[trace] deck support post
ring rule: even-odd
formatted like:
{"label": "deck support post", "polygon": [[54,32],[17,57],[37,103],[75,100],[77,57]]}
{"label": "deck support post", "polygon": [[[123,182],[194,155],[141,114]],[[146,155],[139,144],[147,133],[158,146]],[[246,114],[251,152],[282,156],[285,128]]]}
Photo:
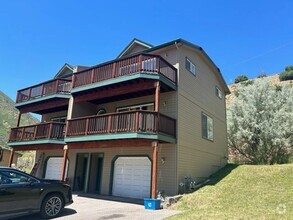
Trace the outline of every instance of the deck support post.
{"label": "deck support post", "polygon": [[65,145],[64,148],[63,162],[62,171],[62,179],[60,180],[65,181],[65,178],[67,163],[68,149],[68,145]]}
{"label": "deck support post", "polygon": [[159,112],[159,105],[160,99],[159,95],[160,91],[160,82],[156,82],[155,85],[155,111],[158,112]]}
{"label": "deck support post", "polygon": [[14,149],[12,148],[9,160],[9,162],[8,166],[11,167],[13,162],[14,153]]}
{"label": "deck support post", "polygon": [[21,114],[22,115],[20,111],[18,114],[16,125],[16,127],[19,127],[21,118]]}
{"label": "deck support post", "polygon": [[153,152],[153,156],[152,173],[152,187],[151,187],[152,189],[151,198],[155,199],[156,198],[157,184],[157,168],[158,152],[158,142],[156,141],[154,142],[152,142]]}
{"label": "deck support post", "polygon": [[160,116],[159,111],[160,103],[159,105],[160,99],[160,95],[159,97],[160,91],[160,83],[159,81],[155,83],[155,111],[157,114],[157,116],[156,127],[155,131],[156,130],[158,134],[160,130]]}

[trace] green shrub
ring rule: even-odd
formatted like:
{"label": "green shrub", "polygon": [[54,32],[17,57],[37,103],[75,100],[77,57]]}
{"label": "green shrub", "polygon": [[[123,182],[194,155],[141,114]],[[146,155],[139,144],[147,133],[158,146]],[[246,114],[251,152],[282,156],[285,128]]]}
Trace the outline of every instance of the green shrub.
{"label": "green shrub", "polygon": [[242,81],[247,81],[248,79],[248,77],[244,75],[240,75],[235,78],[235,83],[244,82]]}
{"label": "green shrub", "polygon": [[282,90],[282,86],[280,85],[275,85],[276,92],[277,91],[281,91]]}
{"label": "green shrub", "polygon": [[288,72],[293,70],[293,66],[287,66],[285,69],[286,72]]}
{"label": "green shrub", "polygon": [[263,78],[268,76],[264,73],[262,73],[258,75],[257,78]]}
{"label": "green shrub", "polygon": [[[280,73],[279,77],[280,81],[293,80],[293,70],[289,70],[291,71],[287,71]],[[288,68],[287,66],[286,69]]]}

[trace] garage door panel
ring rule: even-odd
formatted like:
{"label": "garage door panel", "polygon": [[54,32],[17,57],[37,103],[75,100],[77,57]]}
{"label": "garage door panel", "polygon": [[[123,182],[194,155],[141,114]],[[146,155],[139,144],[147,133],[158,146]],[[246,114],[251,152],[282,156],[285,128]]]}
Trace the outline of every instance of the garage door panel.
{"label": "garage door panel", "polygon": [[150,193],[151,169],[151,163],[148,157],[119,157],[115,162],[114,166],[113,187],[112,194],[116,196],[128,197],[135,198],[142,198],[149,197]]}
{"label": "garage door panel", "polygon": [[[50,157],[47,162],[45,175],[45,179],[60,180],[62,179],[62,174],[63,158],[61,157]],[[65,178],[67,175],[68,166],[69,162],[67,158],[67,165],[66,167]]]}

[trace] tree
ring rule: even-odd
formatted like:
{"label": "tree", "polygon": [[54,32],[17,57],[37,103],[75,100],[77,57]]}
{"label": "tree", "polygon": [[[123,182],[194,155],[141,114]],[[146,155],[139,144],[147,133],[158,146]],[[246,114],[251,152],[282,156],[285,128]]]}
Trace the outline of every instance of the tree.
{"label": "tree", "polygon": [[228,137],[228,142],[230,154],[237,160],[244,163],[261,164],[287,163],[292,152],[293,144],[293,113],[292,109],[293,103],[293,87],[289,85],[285,86],[278,90],[270,84],[268,80],[264,78],[255,81],[254,85],[239,85],[238,91],[238,95],[235,99],[234,103],[228,108],[227,115]]}
{"label": "tree", "polygon": [[235,78],[235,83],[244,82],[242,81],[247,81],[248,79],[248,77],[244,75],[240,75]]}
{"label": "tree", "polygon": [[284,72],[280,73],[279,77],[280,81],[293,80],[293,66],[288,66],[286,67]]}

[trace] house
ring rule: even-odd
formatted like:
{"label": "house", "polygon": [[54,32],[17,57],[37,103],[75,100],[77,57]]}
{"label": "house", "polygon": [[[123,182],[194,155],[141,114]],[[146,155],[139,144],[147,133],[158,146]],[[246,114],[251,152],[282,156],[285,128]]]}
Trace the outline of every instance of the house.
{"label": "house", "polygon": [[[0,146],[0,166],[8,166],[10,165],[9,162],[11,154],[11,149],[10,149],[6,147]],[[14,155],[13,159],[11,163],[12,164],[18,165],[17,164],[17,162],[18,158],[22,156],[23,155],[17,152],[15,152]]]}
{"label": "house", "polygon": [[182,39],[174,40],[157,46],[156,47],[134,38],[115,59],[90,67],[73,67],[66,64],[52,80],[17,91],[16,107],[20,110],[19,120],[22,113],[31,112],[42,115],[42,123],[30,126],[11,128],[9,144],[13,151],[36,150],[36,175],[43,178],[67,180],[73,187],[74,191],[135,198],[156,197],[158,191],[167,195],[177,194],[187,178],[198,180],[209,176],[227,163],[227,141],[225,96],[229,90],[218,68],[201,47]]}

